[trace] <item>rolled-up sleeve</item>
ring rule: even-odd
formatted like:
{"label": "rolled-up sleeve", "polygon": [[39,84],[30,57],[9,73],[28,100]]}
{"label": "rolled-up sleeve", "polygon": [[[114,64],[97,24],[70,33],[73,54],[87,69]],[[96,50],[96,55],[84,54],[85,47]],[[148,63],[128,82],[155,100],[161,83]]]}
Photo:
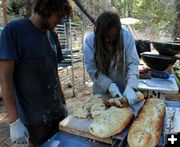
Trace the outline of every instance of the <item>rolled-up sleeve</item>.
{"label": "rolled-up sleeve", "polygon": [[124,41],[125,47],[125,61],[126,75],[127,85],[136,89],[137,89],[138,85],[138,77],[139,73],[138,71],[139,59],[136,48],[135,43],[135,41],[133,37],[130,32],[129,32],[126,30]]}
{"label": "rolled-up sleeve", "polygon": [[87,71],[90,77],[94,84],[96,84],[105,94],[107,91],[109,86],[112,82],[112,80],[108,77],[102,73],[100,72],[97,77],[95,77],[97,70],[95,61],[94,52],[95,54],[94,43],[94,34],[92,33],[88,35],[85,40],[83,46],[83,52],[84,60],[86,68]]}

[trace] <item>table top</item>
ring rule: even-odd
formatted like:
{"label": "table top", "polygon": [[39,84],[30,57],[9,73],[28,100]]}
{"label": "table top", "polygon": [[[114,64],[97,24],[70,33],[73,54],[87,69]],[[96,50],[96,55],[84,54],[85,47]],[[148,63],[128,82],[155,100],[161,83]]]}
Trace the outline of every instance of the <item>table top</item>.
{"label": "table top", "polygon": [[[79,136],[69,133],[61,131],[57,133],[42,145],[40,146],[43,147],[112,147],[110,146],[112,145],[99,142],[96,141],[96,142],[90,139]],[[161,137],[159,141],[158,147],[164,147],[165,141],[167,139],[165,139],[168,133],[166,130],[167,128],[167,121],[165,116],[164,122],[163,133],[162,131]],[[174,108],[178,109],[180,108],[180,103],[175,101],[165,101],[166,107],[167,108]],[[178,114],[176,114],[174,120],[174,128],[175,132],[179,132],[180,127],[179,122],[180,120],[178,116],[180,115]],[[124,144],[122,145],[126,145],[127,143],[126,137],[124,140],[123,138]],[[112,144],[115,146],[113,147],[119,146],[119,143],[118,145]],[[168,112],[169,111],[166,111],[166,116]],[[127,132],[124,133],[127,134]],[[180,112],[179,110],[178,111]]]}
{"label": "table top", "polygon": [[143,90],[156,91],[158,92],[172,94],[177,94],[179,91],[179,89],[174,76],[172,75],[167,79],[156,78],[146,79],[139,79],[139,83],[138,88],[139,90]]}
{"label": "table top", "polygon": [[46,142],[40,146],[43,147],[112,147],[110,146],[112,145],[103,143],[95,141],[94,141],[90,139],[79,136],[69,133],[61,131],[57,133]]}

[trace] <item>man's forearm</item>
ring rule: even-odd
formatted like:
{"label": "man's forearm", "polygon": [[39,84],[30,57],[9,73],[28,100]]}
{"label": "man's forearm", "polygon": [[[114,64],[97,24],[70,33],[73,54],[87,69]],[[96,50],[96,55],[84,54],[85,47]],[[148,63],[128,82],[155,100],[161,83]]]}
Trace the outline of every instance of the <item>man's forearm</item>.
{"label": "man's forearm", "polygon": [[7,82],[3,81],[5,82],[1,82],[1,86],[2,96],[7,110],[9,119],[11,124],[13,122],[18,118],[17,113],[16,106],[15,93],[13,83],[10,81],[5,81]]}

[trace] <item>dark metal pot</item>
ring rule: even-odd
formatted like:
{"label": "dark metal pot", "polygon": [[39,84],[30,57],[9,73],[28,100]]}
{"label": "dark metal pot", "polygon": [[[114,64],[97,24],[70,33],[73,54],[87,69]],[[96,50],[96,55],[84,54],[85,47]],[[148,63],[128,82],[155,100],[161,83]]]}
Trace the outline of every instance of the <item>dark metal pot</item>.
{"label": "dark metal pot", "polygon": [[[143,60],[146,64],[146,65],[152,69],[161,71],[165,71],[168,67],[173,65],[176,61],[178,57],[176,58],[175,56],[171,57],[173,56],[166,56],[162,55],[154,54],[150,52],[146,53],[148,52],[145,52],[141,54],[141,56]],[[179,58],[180,60],[180,57]]]}
{"label": "dark metal pot", "polygon": [[160,42],[152,41],[153,47],[158,51],[160,55],[170,56],[174,56],[180,52],[180,44],[179,43],[165,42]]}

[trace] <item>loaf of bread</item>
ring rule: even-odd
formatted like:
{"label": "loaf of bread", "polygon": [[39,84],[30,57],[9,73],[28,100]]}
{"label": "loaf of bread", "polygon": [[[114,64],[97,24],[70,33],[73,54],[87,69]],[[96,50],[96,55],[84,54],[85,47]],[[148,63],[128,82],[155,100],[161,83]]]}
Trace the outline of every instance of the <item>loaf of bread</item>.
{"label": "loaf of bread", "polygon": [[[104,99],[104,103],[107,108],[108,108],[112,106],[118,107],[119,108],[128,107],[129,106],[128,99],[126,98],[112,98],[108,99]],[[136,94],[138,101],[140,101],[144,100],[144,95],[139,91],[137,91]]]}
{"label": "loaf of bread", "polygon": [[165,104],[163,100],[155,98],[151,98],[146,100],[144,105],[140,111],[134,122],[132,124],[129,130],[128,136],[127,140],[130,147],[156,147],[159,141],[163,125],[164,121],[165,111]]}
{"label": "loaf of bread", "polygon": [[128,107],[129,106],[128,101],[126,98],[110,98],[112,99],[108,99],[104,100],[104,103],[107,108],[111,107],[112,106],[118,107],[119,108]]}
{"label": "loaf of bread", "polygon": [[99,138],[107,138],[112,136],[122,131],[130,122],[133,116],[133,113],[130,108],[119,108],[112,106],[107,110],[103,112],[97,117],[95,118],[93,122],[90,126],[89,128],[89,132],[93,135]]}

